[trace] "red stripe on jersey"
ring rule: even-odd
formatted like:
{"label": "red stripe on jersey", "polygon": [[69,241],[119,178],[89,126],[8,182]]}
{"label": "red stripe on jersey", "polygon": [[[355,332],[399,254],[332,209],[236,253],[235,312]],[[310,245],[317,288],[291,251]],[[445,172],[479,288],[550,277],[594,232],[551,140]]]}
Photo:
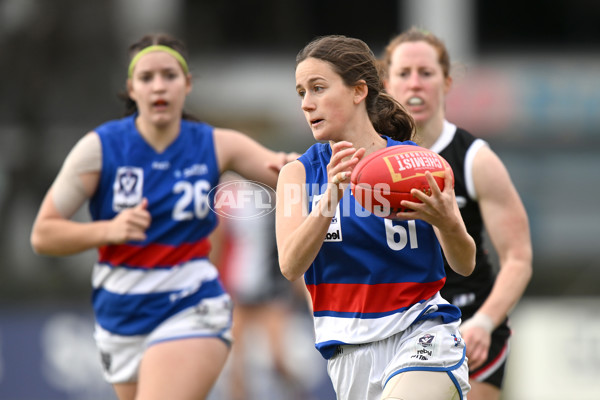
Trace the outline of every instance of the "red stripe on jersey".
{"label": "red stripe on jersey", "polygon": [[377,284],[330,284],[324,283],[316,285],[306,285],[312,298],[314,312],[325,311],[360,313],[377,313],[393,311],[404,308],[431,297],[443,287],[446,279],[445,277],[437,281],[425,283],[410,282]]}
{"label": "red stripe on jersey", "polygon": [[207,257],[211,247],[208,239],[204,239],[194,243],[185,243],[177,246],[173,246],[155,243],[143,246],[139,246],[127,244],[102,246],[99,250],[99,263],[108,263],[114,266],[122,265],[130,267],[141,268],[147,268],[164,267],[173,266],[194,259]]}

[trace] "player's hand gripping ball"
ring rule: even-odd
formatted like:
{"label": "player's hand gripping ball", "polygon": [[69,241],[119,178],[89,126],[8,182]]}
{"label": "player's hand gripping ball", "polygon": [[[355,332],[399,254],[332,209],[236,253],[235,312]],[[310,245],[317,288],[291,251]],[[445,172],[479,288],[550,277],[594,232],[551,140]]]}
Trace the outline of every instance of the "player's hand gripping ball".
{"label": "player's hand gripping ball", "polygon": [[[392,217],[398,212],[413,211],[400,205],[401,200],[422,202],[410,193],[413,188],[417,189],[429,195],[431,194],[431,189],[424,172],[430,171],[441,191],[445,187],[445,171],[449,164],[445,159],[435,152],[420,146],[412,145],[398,145],[385,148],[375,152],[362,159],[353,170],[351,177],[351,191],[356,200],[367,210],[379,216],[386,217]],[[452,174],[452,184],[454,184],[454,178]]]}

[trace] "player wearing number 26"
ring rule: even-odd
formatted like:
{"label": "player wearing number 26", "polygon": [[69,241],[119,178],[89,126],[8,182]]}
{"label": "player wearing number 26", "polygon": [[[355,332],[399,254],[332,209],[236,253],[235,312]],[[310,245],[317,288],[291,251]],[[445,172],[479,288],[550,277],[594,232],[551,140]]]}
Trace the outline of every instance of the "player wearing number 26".
{"label": "player wearing number 26", "polygon": [[413,119],[398,103],[385,93],[373,53],[363,41],[343,36],[325,36],[314,40],[298,53],[296,61],[296,88],[305,117],[317,142],[300,157],[282,168],[277,186],[276,231],[281,271],[288,279],[295,280],[303,276],[311,297],[317,349],[328,362],[328,372],[339,400],[421,399],[451,400],[464,399],[469,389],[465,348],[459,332],[460,310],[443,299],[439,293],[446,279],[441,248],[457,273],[468,276],[475,266],[475,245],[460,217],[451,182],[451,173],[446,174],[444,189],[440,189],[430,172],[425,173],[432,189],[430,195],[414,188],[415,201],[402,200],[401,205],[413,210],[397,213],[393,219],[380,217],[365,210],[351,195],[350,184],[351,173],[361,158],[389,146],[410,144],[415,129]]}
{"label": "player wearing number 26", "polygon": [[[239,132],[210,126],[189,117],[183,110],[186,97],[192,89],[192,79],[188,69],[184,44],[168,35],[147,35],[130,47],[130,62],[126,84],[128,112],[126,117],[104,123],[86,135],[74,146],[43,201],[32,230],[31,240],[34,250],[41,254],[56,256],[68,255],[94,248],[98,248],[98,257],[93,269],[93,305],[96,321],[95,337],[107,381],[112,384],[120,400],[147,399],[202,399],[206,397],[225,363],[231,342],[231,299],[220,284],[217,270],[208,260],[210,245],[207,238],[218,222],[210,206],[220,174],[226,170],[232,170],[249,179],[275,186],[279,168],[295,155],[272,152]],[[88,200],[92,222],[72,221],[72,216]]]}

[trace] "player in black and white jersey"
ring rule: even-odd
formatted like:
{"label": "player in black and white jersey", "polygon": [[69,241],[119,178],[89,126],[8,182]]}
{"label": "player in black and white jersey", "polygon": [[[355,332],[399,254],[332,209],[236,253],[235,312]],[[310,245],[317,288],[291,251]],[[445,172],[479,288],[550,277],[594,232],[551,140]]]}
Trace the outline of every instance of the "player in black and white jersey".
{"label": "player in black and white jersey", "polygon": [[[443,42],[433,34],[413,27],[392,39],[386,48],[382,63],[386,74],[385,89],[413,115],[417,126],[416,142],[441,154],[450,164],[454,170],[456,198],[469,233],[477,244],[476,268],[470,276],[460,276],[447,267],[447,282],[441,292],[446,299],[461,308],[462,318],[461,332],[466,343],[469,361],[471,389],[468,400],[499,400],[501,391],[511,332],[508,323],[508,315],[521,298],[531,278],[532,250],[527,213],[502,161],[483,140],[447,121],[445,115],[445,99],[452,85],[449,54]],[[499,272],[495,272],[483,243],[483,230],[487,232],[499,258]]]}

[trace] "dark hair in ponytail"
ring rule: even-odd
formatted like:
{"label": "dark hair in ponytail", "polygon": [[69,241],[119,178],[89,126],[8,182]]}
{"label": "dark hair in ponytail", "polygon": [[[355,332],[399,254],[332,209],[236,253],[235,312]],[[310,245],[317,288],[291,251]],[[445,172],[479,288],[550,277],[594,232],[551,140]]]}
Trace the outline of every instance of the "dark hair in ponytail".
{"label": "dark hair in ponytail", "polygon": [[313,58],[328,62],[348,86],[355,86],[362,80],[366,83],[368,90],[366,101],[366,108],[370,119],[376,131],[399,141],[411,140],[415,131],[415,124],[413,119],[403,106],[384,91],[380,66],[372,51],[362,40],[339,35],[330,35],[315,39],[303,48],[296,57],[296,65],[308,58]]}

